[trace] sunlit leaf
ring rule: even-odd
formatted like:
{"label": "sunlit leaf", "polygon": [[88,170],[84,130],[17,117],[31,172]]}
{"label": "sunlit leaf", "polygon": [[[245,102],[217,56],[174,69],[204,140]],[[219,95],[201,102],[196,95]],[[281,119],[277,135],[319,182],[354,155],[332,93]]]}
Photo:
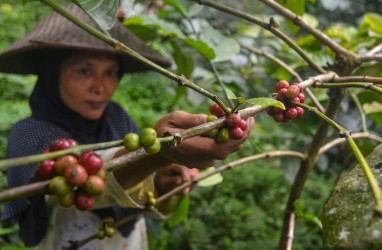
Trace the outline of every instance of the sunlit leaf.
{"label": "sunlit leaf", "polygon": [[247,100],[246,99],[242,97],[238,97],[237,100],[239,104],[243,104],[247,103]]}
{"label": "sunlit leaf", "polygon": [[114,25],[116,21],[116,15],[119,5],[120,0],[70,0],[79,6],[98,24],[102,29],[107,30],[111,29]]}
{"label": "sunlit leaf", "polygon": [[363,108],[367,114],[371,113],[375,113],[382,112],[382,103],[381,103],[374,101],[373,102],[364,104],[363,107]]}
{"label": "sunlit leaf", "polygon": [[369,13],[364,16],[364,22],[368,25],[371,30],[381,35],[382,35],[382,16],[378,14],[374,13]]}
{"label": "sunlit leaf", "polygon": [[225,89],[227,96],[227,98],[231,100],[233,99],[237,99],[236,95],[229,89],[227,88]]}
{"label": "sunlit leaf", "polygon": [[275,99],[271,98],[259,97],[261,98],[256,98],[248,99],[247,98],[246,103],[254,105],[258,105],[265,108],[266,107],[272,106],[282,108],[280,109],[285,109],[285,107],[283,103]]}
{"label": "sunlit leaf", "polygon": [[[198,183],[198,186],[204,187],[216,185],[222,182],[223,180],[223,176],[219,173],[217,173],[205,179],[204,179]],[[200,173],[201,175],[209,173],[214,171],[215,169],[214,167],[210,167],[206,169],[201,171]]]}
{"label": "sunlit leaf", "polygon": [[175,211],[173,211],[172,215],[168,220],[167,222],[170,227],[174,227],[186,219],[189,211],[189,207],[190,199],[189,195],[185,195],[181,200]]}

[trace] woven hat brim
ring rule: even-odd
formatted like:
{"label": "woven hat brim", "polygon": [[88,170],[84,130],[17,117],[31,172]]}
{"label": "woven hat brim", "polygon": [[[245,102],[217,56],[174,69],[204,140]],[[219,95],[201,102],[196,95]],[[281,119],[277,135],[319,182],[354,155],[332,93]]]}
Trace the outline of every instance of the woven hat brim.
{"label": "woven hat brim", "polygon": [[[38,74],[40,65],[45,54],[52,53],[56,51],[69,50],[86,50],[107,52],[118,54],[123,62],[123,73],[144,71],[149,69],[148,67],[129,56],[116,51],[109,45],[95,37],[89,34],[55,11],[41,22],[24,38],[17,42],[0,54],[0,72],[19,74]],[[116,22],[115,26],[109,31],[112,37],[123,43],[146,58],[163,67],[168,67],[172,64],[170,62],[148,46],[120,23]],[[90,25],[96,27],[95,23],[78,6],[71,5],[66,8],[71,13]]]}

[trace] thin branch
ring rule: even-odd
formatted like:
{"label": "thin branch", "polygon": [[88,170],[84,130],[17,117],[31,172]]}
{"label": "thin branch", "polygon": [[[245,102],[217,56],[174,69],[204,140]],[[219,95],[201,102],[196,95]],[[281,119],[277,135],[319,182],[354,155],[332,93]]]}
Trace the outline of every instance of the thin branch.
{"label": "thin branch", "polygon": [[[240,45],[241,47],[246,49],[256,54],[264,56],[275,62],[275,63],[279,65],[286,70],[300,82],[304,81],[303,80],[298,73],[294,70],[287,64],[281,60],[269,53],[241,44]],[[317,99],[312,92],[309,87],[306,87],[305,90],[308,95],[317,108],[322,112],[325,112],[325,110],[318,100]]]}
{"label": "thin branch", "polygon": [[354,55],[337,43],[327,36],[322,32],[319,30],[312,27],[307,23],[299,16],[294,13],[288,9],[279,4],[275,1],[271,0],[259,0],[262,2],[273,9],[278,13],[291,21],[298,26],[304,29],[311,34],[317,39],[327,46],[336,53],[345,55],[350,56],[354,56]]}
{"label": "thin branch", "polygon": [[362,62],[377,61],[382,61],[382,55],[380,54],[376,55],[361,55],[357,58]]}
{"label": "thin branch", "polygon": [[366,55],[371,56],[369,55],[374,55],[379,52],[382,51],[382,43],[381,43],[369,51]]}
{"label": "thin branch", "polygon": [[256,24],[265,29],[269,31],[282,40],[287,44],[301,56],[308,64],[311,68],[317,72],[322,74],[326,72],[322,67],[313,62],[307,53],[291,39],[286,35],[269,23],[266,23],[260,20],[249,14],[219,3],[217,1],[201,0],[189,0],[199,4],[207,6],[232,15],[243,19]]}

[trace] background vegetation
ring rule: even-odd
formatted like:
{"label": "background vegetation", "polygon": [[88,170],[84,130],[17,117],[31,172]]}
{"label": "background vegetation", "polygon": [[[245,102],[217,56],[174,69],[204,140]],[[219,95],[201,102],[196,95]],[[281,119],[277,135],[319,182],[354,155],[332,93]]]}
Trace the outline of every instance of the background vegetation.
{"label": "background vegetation", "polygon": [[[206,7],[201,7],[187,0],[176,0],[183,7],[185,16],[169,5],[162,5],[162,1],[126,1],[121,2],[128,18],[123,23],[174,62],[173,70],[189,77],[195,82],[224,98],[222,83],[237,95],[247,98],[260,97],[270,97],[278,80],[297,81],[287,71],[268,59],[242,50],[224,59],[224,52],[232,48],[230,43],[218,51],[221,60],[207,60],[186,43],[184,37],[191,37],[194,31],[200,31],[204,27],[213,33],[204,40],[213,41],[213,36],[231,37],[243,44],[263,50],[281,59],[294,69],[305,79],[312,74],[302,59],[292,50],[269,33],[250,23]],[[225,180],[217,186],[195,189],[192,194],[188,219],[175,227],[170,227],[166,222],[148,218],[151,249],[275,249],[278,243],[285,206],[293,180],[299,165],[297,159],[283,158],[252,162],[223,174]],[[280,1],[295,7],[294,11],[301,15],[311,24],[319,28],[350,51],[365,52],[382,42],[381,22],[381,1],[321,0],[313,1]],[[141,127],[151,126],[161,116],[174,110],[181,109],[194,113],[207,113],[212,102],[192,91],[180,87],[156,73],[144,73],[124,77],[114,98],[125,107]],[[354,158],[346,146],[341,145],[320,156],[303,192],[295,232],[294,249],[322,249],[321,228],[317,222],[324,204],[339,177],[345,174],[354,164]],[[304,152],[316,129],[319,119],[306,111],[303,118],[284,124],[277,123],[263,113],[255,117],[257,122],[250,138],[242,150],[218,165],[253,154],[275,150],[293,150]],[[35,77],[0,74],[0,159],[5,157],[7,136],[10,128],[15,122],[29,115],[28,98],[35,81]],[[0,52],[25,34],[44,16],[51,10],[36,1],[23,6],[21,1],[0,0]],[[382,104],[382,97],[374,95],[369,91],[349,89],[346,97],[337,116],[337,121],[355,132],[364,130],[365,125],[371,133],[381,134],[381,111],[364,110],[370,99]],[[293,38],[320,65],[330,65],[334,60],[333,55],[310,35],[296,28],[258,1],[241,0],[220,2],[255,15],[266,22],[272,15],[281,22],[281,29]],[[9,247],[23,246],[17,237],[17,227],[12,224],[0,224],[0,244]],[[360,75],[368,73],[372,75],[382,77],[381,63],[371,63],[355,72]],[[360,140],[359,145],[366,155],[377,144],[368,140]],[[314,90],[315,95],[324,106],[328,103],[327,90]],[[0,172],[1,188],[5,188],[5,174]],[[337,133],[331,129],[329,138],[337,138]],[[366,113],[366,124],[361,120]]]}

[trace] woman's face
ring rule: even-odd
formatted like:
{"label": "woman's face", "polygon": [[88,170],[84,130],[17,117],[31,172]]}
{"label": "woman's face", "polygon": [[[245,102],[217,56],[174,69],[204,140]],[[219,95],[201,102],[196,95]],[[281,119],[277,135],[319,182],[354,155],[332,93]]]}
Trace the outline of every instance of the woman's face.
{"label": "woman's face", "polygon": [[85,52],[77,52],[67,57],[64,61],[61,67],[59,82],[59,89],[62,100],[67,107],[81,115],[83,117],[90,120],[96,120],[100,118],[117,87],[119,79],[119,65],[115,56],[109,53]]}

